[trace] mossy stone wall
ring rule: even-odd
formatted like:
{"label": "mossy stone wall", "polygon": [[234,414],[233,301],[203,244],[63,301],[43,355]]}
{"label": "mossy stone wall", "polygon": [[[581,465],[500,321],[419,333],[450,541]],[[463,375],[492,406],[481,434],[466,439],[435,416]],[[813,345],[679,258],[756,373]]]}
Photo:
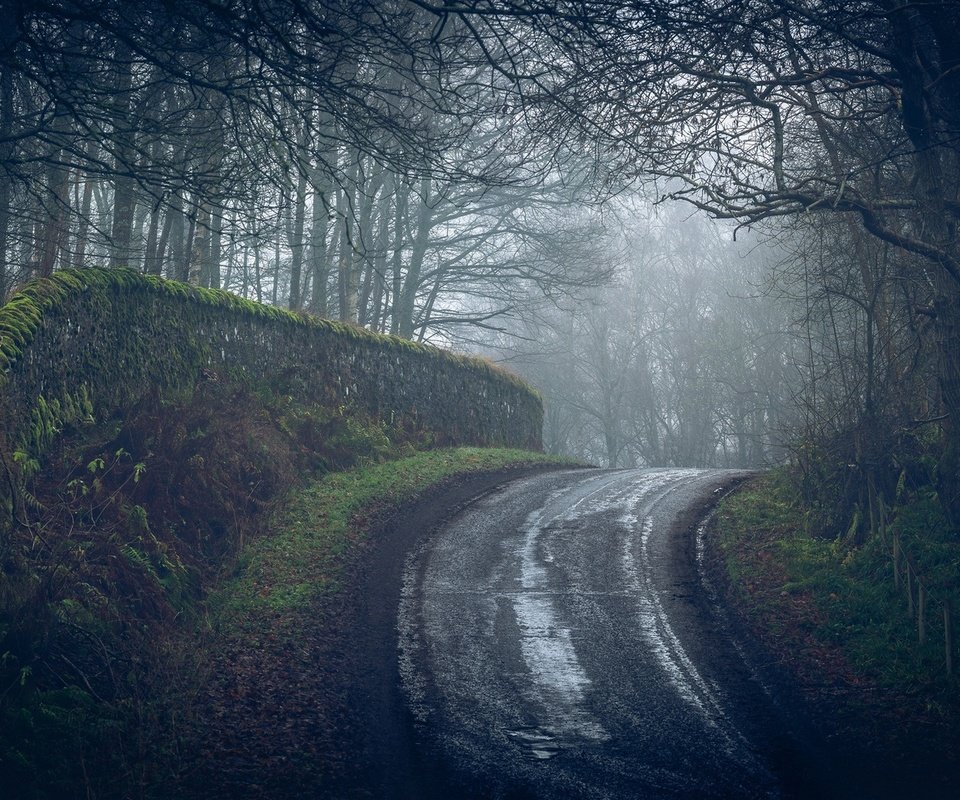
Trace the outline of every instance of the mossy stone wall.
{"label": "mossy stone wall", "polygon": [[537,394],[518,378],[482,360],[460,356],[334,322],[288,312],[244,300],[227,292],[200,289],[123,270],[88,269],[62,272],[28,286],[0,309],[0,447],[8,480],[0,480],[0,495],[10,509],[16,470],[12,453],[42,449],[64,420],[89,413],[101,418],[133,407],[154,391],[163,395],[187,388],[207,374],[265,384],[275,391],[328,406],[343,407],[394,423],[400,419],[431,432],[440,444],[503,445],[537,450],[541,449],[542,404]]}

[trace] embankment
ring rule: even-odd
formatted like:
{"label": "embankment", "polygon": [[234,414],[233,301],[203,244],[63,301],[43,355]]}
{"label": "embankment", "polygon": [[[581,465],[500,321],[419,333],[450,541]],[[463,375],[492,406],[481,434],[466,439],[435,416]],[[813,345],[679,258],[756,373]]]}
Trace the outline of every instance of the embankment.
{"label": "embankment", "polygon": [[150,395],[170,396],[193,386],[205,373],[287,395],[304,402],[347,411],[398,426],[430,432],[433,445],[509,446],[537,450],[541,447],[542,405],[536,393],[519,379],[483,360],[460,356],[393,337],[380,336],[355,327],[250,302],[226,292],[193,287],[124,270],[89,269],[63,272],[29,285],[0,309],[0,449],[10,480],[1,482],[0,499],[9,521],[20,471],[17,463],[41,455],[63,428],[91,416],[101,419],[133,408]]}
{"label": "embankment", "polygon": [[[224,292],[197,289],[132,273],[94,269],[62,273],[26,287],[0,311],[0,797],[35,799],[165,797],[190,773],[237,767],[237,754],[223,752],[229,733],[261,722],[244,692],[247,677],[277,679],[271,688],[286,696],[300,678],[298,656],[310,651],[311,676],[337,669],[320,612],[329,605],[335,621],[345,582],[366,551],[365,505],[343,504],[368,489],[348,490],[359,474],[386,498],[433,482],[431,469],[413,457],[415,450],[449,445],[508,445],[526,452],[470,451],[448,469],[450,473],[538,460],[542,411],[538,395],[519,380],[490,364],[331,322],[251,303]],[[197,720],[202,708],[237,721],[229,730]],[[322,744],[325,721],[343,716],[321,708],[309,742]],[[262,668],[248,660],[260,651],[281,657]],[[316,481],[337,503],[324,506],[310,488]],[[218,695],[209,671],[233,681]],[[400,462],[411,465],[407,482],[390,470]],[[450,450],[433,450],[429,463],[444,464]],[[309,511],[309,520],[283,515],[286,507]],[[230,642],[239,646],[236,659],[222,656]],[[206,704],[197,701],[205,686],[213,688]]]}

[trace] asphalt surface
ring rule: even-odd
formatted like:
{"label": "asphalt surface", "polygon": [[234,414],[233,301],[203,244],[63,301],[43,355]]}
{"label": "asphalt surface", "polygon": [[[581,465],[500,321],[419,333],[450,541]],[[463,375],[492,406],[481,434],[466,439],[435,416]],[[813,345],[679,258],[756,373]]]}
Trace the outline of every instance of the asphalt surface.
{"label": "asphalt surface", "polygon": [[421,541],[404,560],[397,625],[400,695],[412,739],[403,778],[380,785],[380,796],[527,798],[821,797],[815,754],[808,751],[791,713],[743,658],[700,580],[695,526],[714,497],[743,474],[712,470],[570,470],[523,477],[482,496]]}

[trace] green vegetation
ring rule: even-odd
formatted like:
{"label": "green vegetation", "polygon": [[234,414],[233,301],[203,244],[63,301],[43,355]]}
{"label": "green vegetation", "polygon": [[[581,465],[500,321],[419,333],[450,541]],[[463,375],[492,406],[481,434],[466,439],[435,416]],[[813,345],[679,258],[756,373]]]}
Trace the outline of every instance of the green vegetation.
{"label": "green vegetation", "polygon": [[0,459],[6,478],[0,482],[0,551],[5,547],[5,531],[31,500],[22,493],[45,453],[61,434],[96,419],[103,422],[145,404],[168,403],[191,395],[199,381],[216,380],[302,404],[330,409],[349,419],[389,425],[409,439],[445,446],[477,444],[539,448],[543,403],[525,382],[483,359],[465,357],[339,323],[258,304],[223,291],[204,289],[124,270],[64,270],[28,285],[0,309]]}
{"label": "green vegetation", "polygon": [[240,555],[237,574],[212,600],[218,624],[249,623],[258,611],[283,612],[302,610],[317,597],[340,589],[343,569],[361,550],[372,521],[454,476],[514,467],[567,463],[562,459],[526,451],[502,449],[462,448],[423,452],[397,460],[329,475],[294,492],[271,528],[272,533],[249,544]]}
{"label": "green vegetation", "polygon": [[[802,505],[788,471],[780,470],[759,477],[722,502],[715,519],[734,598],[754,624],[759,634],[788,664],[801,654],[808,663],[820,663],[824,674],[801,676],[814,681],[869,682],[889,689],[918,694],[926,705],[959,708],[960,682],[945,675],[941,601],[952,599],[956,609],[960,600],[960,545],[930,492],[902,493],[888,529],[856,547],[847,536],[824,538],[809,534],[811,512]],[[894,586],[890,539],[896,530],[924,577],[931,595],[926,646],[919,647],[916,625],[908,614],[906,594]]]}
{"label": "green vegetation", "polygon": [[[381,464],[433,447],[463,444],[539,446],[543,404],[523,381],[482,359],[468,358],[338,323],[247,301],[236,296],[121,270],[66,270],[27,286],[0,309],[0,726],[0,796],[41,798],[146,796],[179,771],[186,705],[204,667],[210,593],[225,575],[239,575],[217,607],[247,615],[259,608],[290,612],[335,587],[341,566],[359,553],[360,509],[405,497],[441,474],[539,458],[533,454],[436,456],[448,471],[428,460],[405,478]],[[297,532],[300,490],[311,480],[359,467],[370,469],[344,485],[322,483],[306,492],[336,491],[341,504],[303,517],[303,537],[283,527],[275,538],[269,524],[288,499],[293,503],[285,518]],[[397,485],[381,497],[374,489],[390,481]],[[256,595],[243,595],[249,580],[256,580]]]}
{"label": "green vegetation", "polygon": [[40,403],[39,425],[46,438],[28,458],[22,450],[15,453],[24,483],[17,523],[2,540],[3,579],[0,585],[0,795],[13,798],[128,797],[135,786],[162,785],[175,771],[184,699],[197,672],[206,594],[243,540],[252,537],[283,495],[300,477],[406,451],[417,443],[372,421],[324,408],[298,405],[289,398],[264,396],[215,380],[206,380],[174,402],[145,403],[136,414],[95,422],[88,412],[67,426],[59,410]]}
{"label": "green vegetation", "polygon": [[[204,288],[124,269],[87,268],[80,270],[66,269],[30,284],[16,294],[0,309],[0,375],[5,375],[22,356],[40,328],[45,312],[63,307],[72,297],[91,292],[103,296],[111,292],[172,297],[249,316],[259,317],[299,326],[313,326],[347,337],[367,340],[394,347],[406,348],[422,354],[439,352],[431,348],[396,337],[380,335],[356,326],[290,311],[245,299],[224,290]],[[520,383],[520,379],[482,359],[449,355],[453,359],[480,369],[493,370],[507,379]]]}
{"label": "green vegetation", "polygon": [[[467,417],[488,399],[470,396],[471,384],[454,383],[464,402],[445,416],[380,415],[330,393],[277,389],[268,373],[205,365],[206,344],[166,362],[172,374],[157,384],[144,374],[129,379],[129,392],[109,388],[124,360],[100,372],[66,362],[62,373],[44,354],[60,352],[57,338],[38,346],[47,315],[75,291],[92,317],[122,307],[97,291],[136,290],[193,302],[234,306],[238,299],[127,274],[90,270],[35,284],[0,313],[5,358],[0,400],[5,407],[0,453],[17,491],[6,495],[8,521],[0,523],[0,796],[15,798],[163,796],[182,768],[192,700],[208,666],[211,628],[238,633],[310,610],[312,600],[333,594],[363,550],[366,521],[454,474],[550,461],[534,452],[469,449],[418,452],[442,442],[470,440],[479,431]],[[468,362],[404,342],[400,347],[425,359],[414,395],[443,380],[460,380],[442,365]],[[302,327],[325,327],[325,323],[270,310],[261,312]],[[162,309],[139,320],[147,329],[166,330]],[[141,342],[130,340],[126,357],[149,363]],[[36,395],[33,380],[74,389]],[[468,363],[499,382],[498,372],[483,361]],[[16,338],[7,334],[13,318],[25,322]],[[352,329],[341,331],[352,339],[380,340]],[[344,385],[355,386],[363,377],[348,374]]]}
{"label": "green vegetation", "polygon": [[418,453],[389,462],[369,463],[346,472],[330,474],[293,489],[273,516],[269,535],[251,540],[207,604],[209,627],[203,650],[203,672],[196,692],[205,699],[202,715],[183,751],[206,754],[186,765],[186,796],[205,796],[209,786],[237,780],[235,795],[243,796],[245,773],[234,774],[222,765],[240,754],[255,762],[265,786],[263,796],[293,796],[304,791],[322,796],[339,796],[338,792],[317,787],[340,785],[338,775],[352,761],[358,698],[350,695],[360,672],[382,666],[369,663],[370,635],[362,609],[377,604],[386,559],[398,557],[422,529],[406,527],[400,509],[418,498],[436,493],[442,485],[456,485],[463,476],[515,468],[560,465],[564,461],[525,451],[460,448]]}
{"label": "green vegetation", "polygon": [[378,334],[354,325],[290,311],[245,299],[224,290],[204,288],[124,269],[81,268],[57,271],[53,276],[35,281],[18,292],[0,308],[0,384],[23,357],[42,325],[44,317],[49,311],[65,308],[71,300],[86,295],[89,302],[107,302],[120,293],[132,298],[149,296],[171,298],[243,316],[271,320],[282,324],[315,329],[350,339],[369,342],[387,350],[410,351],[429,358],[439,358],[512,384],[525,391],[533,391],[530,386],[516,375],[499,367],[487,359],[450,353],[394,336]]}
{"label": "green vegetation", "polygon": [[[28,558],[24,550],[5,586],[0,668],[4,691],[0,703],[0,787],[8,797],[60,798],[77,796],[122,797],[138,784],[151,796],[160,796],[181,767],[182,721],[190,715],[189,703],[207,666],[210,628],[240,641],[318,613],[311,601],[338,591],[350,566],[361,556],[373,521],[454,476],[513,467],[563,463],[558,459],[526,451],[465,448],[414,453],[409,443],[396,444],[383,427],[284,404],[270,409],[282,422],[257,424],[256,401],[249,396],[232,398],[239,422],[208,415],[214,394],[122,424],[91,428],[63,443],[59,456],[76,467],[42,471],[30,486],[39,497],[33,545],[22,540],[23,549],[40,548]],[[321,476],[271,500],[304,457],[286,450],[285,429],[298,432],[324,425],[333,450],[308,456]],[[148,439],[164,449],[143,462],[115,447],[118,441]],[[239,467],[273,488],[239,505],[249,486],[231,473]],[[249,514],[246,524],[224,532],[227,515]],[[76,529],[62,536],[63,515],[72,516]],[[168,476],[177,475],[193,490],[179,491]],[[366,465],[342,472],[322,472],[360,462]],[[381,463],[381,457],[414,454]],[[31,582],[47,588],[30,592]],[[236,544],[247,541],[236,558]]]}

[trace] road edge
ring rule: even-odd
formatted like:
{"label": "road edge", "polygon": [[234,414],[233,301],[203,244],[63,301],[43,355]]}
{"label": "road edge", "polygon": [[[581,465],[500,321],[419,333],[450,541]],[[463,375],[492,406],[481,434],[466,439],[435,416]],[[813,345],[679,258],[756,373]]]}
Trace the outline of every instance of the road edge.
{"label": "road edge", "polygon": [[339,781],[330,797],[423,798],[456,796],[457,776],[445,771],[439,761],[417,748],[414,719],[404,699],[398,662],[399,640],[396,617],[401,598],[403,574],[407,556],[426,544],[438,529],[473,503],[516,480],[546,472],[575,469],[590,469],[569,464],[538,464],[458,475],[433,485],[415,499],[392,508],[368,527],[369,546],[344,590],[351,601],[346,612],[350,617],[349,627],[358,632],[353,648],[354,668],[344,684],[350,716],[343,729],[345,745],[356,749],[355,767]]}
{"label": "road edge", "polygon": [[763,756],[773,769],[785,798],[843,798],[857,796],[838,783],[836,758],[816,724],[814,712],[791,675],[755,635],[730,601],[729,581],[713,526],[716,511],[723,499],[736,492],[754,476],[756,472],[745,472],[730,479],[718,481],[718,486],[699,504],[691,506],[678,522],[674,532],[674,569],[687,576],[694,575],[698,592],[693,601],[703,629],[714,631],[727,664],[706,665],[727,692],[746,697],[753,713],[735,721],[740,727],[763,727],[778,734],[764,740]]}
{"label": "road edge", "polygon": [[[930,799],[955,797],[960,761],[954,757],[951,765],[942,759],[942,750],[950,744],[940,744],[940,749],[926,746],[919,723],[898,717],[893,709],[865,703],[863,693],[871,689],[878,698],[882,692],[865,681],[863,685],[848,685],[827,679],[814,683],[809,676],[816,675],[821,667],[813,658],[777,647],[775,632],[761,625],[731,580],[712,515],[705,523],[710,534],[705,536],[709,575],[735,631],[761,676],[778,692],[790,696],[794,707],[802,709],[823,761],[818,767],[832,788],[834,796],[841,798],[885,798],[922,797]],[[883,741],[877,741],[876,731],[879,727],[890,733]],[[936,736],[936,732],[931,728],[925,733]]]}

